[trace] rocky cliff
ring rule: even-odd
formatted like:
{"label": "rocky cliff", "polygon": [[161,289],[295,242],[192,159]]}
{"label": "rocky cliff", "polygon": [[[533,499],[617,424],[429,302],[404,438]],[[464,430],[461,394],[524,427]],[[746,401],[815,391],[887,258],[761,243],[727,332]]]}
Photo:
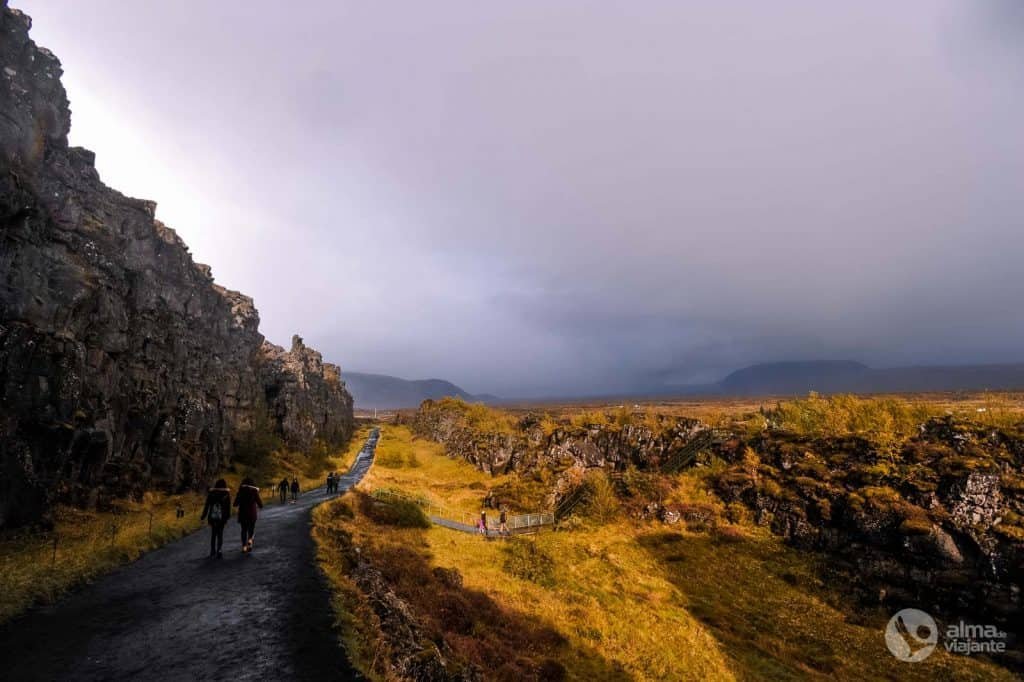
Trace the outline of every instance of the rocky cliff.
{"label": "rocky cliff", "polygon": [[252,299],[214,284],[210,268],[194,262],[185,244],[174,231],[154,219],[155,203],[126,197],[100,182],[92,152],[67,145],[71,114],[58,59],[29,39],[30,18],[0,1],[0,408],[0,527],[39,520],[55,500],[91,505],[109,496],[132,494],[154,485],[178,489],[202,484],[231,458],[234,439],[269,409],[289,443],[301,448],[317,437],[340,441],[351,433],[351,402],[336,369],[302,347],[280,357],[264,348]]}
{"label": "rocky cliff", "polygon": [[412,427],[420,435],[443,444],[451,454],[462,457],[482,470],[494,474],[549,466],[591,468],[598,467],[621,471],[631,465],[641,468],[653,468],[686,445],[693,436],[705,427],[696,419],[652,415],[618,421],[618,416],[595,413],[570,419],[551,420],[528,414],[519,419],[482,405],[472,404],[456,399],[425,400],[412,418]]}
{"label": "rocky cliff", "polygon": [[726,501],[741,501],[753,511],[754,519],[799,547],[826,551],[852,578],[848,586],[869,601],[890,605],[925,604],[938,615],[962,615],[1018,631],[1024,609],[1024,436],[1018,428],[993,428],[946,418],[926,420],[915,435],[888,452],[863,438],[808,438],[768,432],[744,442],[738,439],[725,446],[719,455],[735,463],[717,478],[716,491]]}
{"label": "rocky cliff", "polygon": [[[767,527],[797,547],[824,552],[850,589],[868,602],[893,607],[922,604],[935,614],[992,623],[1018,634],[1024,603],[1024,425],[996,428],[945,417],[924,420],[912,435],[883,446],[863,436],[823,437],[800,436],[770,426],[756,433],[724,429],[693,462],[709,466],[705,476],[720,507],[745,509],[752,522]],[[549,470],[549,504],[561,499],[582,481],[586,469],[622,470],[630,466],[657,474],[661,466],[708,427],[684,417],[594,413],[569,419],[519,417],[452,400],[425,401],[411,421],[418,435],[443,443],[449,452],[493,473]],[[671,505],[656,497],[631,501],[630,507],[646,509],[641,515],[673,523],[681,520],[715,524],[715,504]]]}
{"label": "rocky cliff", "polygon": [[323,361],[320,353],[305,346],[301,337],[294,335],[290,351],[265,341],[260,352],[259,370],[269,410],[278,433],[293,447],[308,449],[318,438],[331,443],[346,440],[353,431],[353,399],[342,383],[340,367]]}

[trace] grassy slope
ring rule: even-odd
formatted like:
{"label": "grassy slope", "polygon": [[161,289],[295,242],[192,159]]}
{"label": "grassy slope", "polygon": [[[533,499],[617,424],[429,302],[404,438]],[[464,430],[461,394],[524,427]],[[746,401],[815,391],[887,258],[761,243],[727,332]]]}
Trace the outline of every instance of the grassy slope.
{"label": "grassy slope", "polygon": [[[314,517],[321,564],[336,589],[335,603],[348,649],[370,676],[382,677],[372,662],[381,649],[374,618],[346,573],[338,546],[350,540],[381,569],[398,594],[409,603],[435,636],[444,638],[459,659],[480,664],[492,679],[530,679],[546,661],[560,661],[571,679],[740,679],[810,677],[932,679],[938,678],[989,679],[1010,678],[999,668],[939,651],[917,666],[898,663],[885,649],[882,633],[884,615],[858,613],[842,596],[842,587],[826,583],[814,556],[788,548],[759,529],[745,526],[727,533],[700,533],[657,524],[622,521],[601,525],[589,522],[570,532],[548,533],[525,540],[493,541],[440,529],[398,528],[374,522],[365,494],[359,493],[318,509]],[[444,454],[436,444],[415,440],[406,428],[388,426],[380,443],[381,458],[361,485],[362,492],[391,486],[474,509],[484,494],[483,487],[503,484]],[[530,543],[553,564],[553,573],[539,583],[512,576],[505,567],[515,543]],[[458,590],[438,583],[434,567],[457,568],[465,580]],[[676,497],[704,496],[700,480],[685,475],[678,480]]]}
{"label": "grassy slope", "polygon": [[[141,501],[120,501],[115,510],[106,512],[88,511],[62,506],[56,510],[54,531],[40,532],[24,530],[0,533],[0,624],[37,603],[50,603],[71,588],[91,580],[152,550],[204,526],[199,518],[206,495],[195,493],[174,495],[152,492],[145,494]],[[297,475],[305,488],[321,485],[327,470],[345,471],[352,464],[368,433],[368,429],[361,429],[344,450],[331,453],[312,466],[303,455],[296,453],[279,453],[269,481],[279,480],[283,475]],[[223,474],[232,490],[237,490],[240,481],[250,473],[244,466]],[[278,501],[272,490],[264,489],[263,498],[268,505]],[[186,513],[183,519],[176,518],[175,509],[180,502]],[[54,539],[58,541],[54,557]]]}

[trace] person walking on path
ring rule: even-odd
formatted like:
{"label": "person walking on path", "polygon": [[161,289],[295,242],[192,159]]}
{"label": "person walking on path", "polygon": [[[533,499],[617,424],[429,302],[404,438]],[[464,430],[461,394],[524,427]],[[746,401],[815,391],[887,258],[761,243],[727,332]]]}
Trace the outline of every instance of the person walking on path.
{"label": "person walking on path", "polygon": [[479,529],[481,534],[486,538],[488,534],[487,523],[487,515],[486,510],[481,510],[480,516]]}
{"label": "person walking on path", "polygon": [[278,488],[280,503],[283,504],[287,502],[287,499],[289,487],[289,483],[287,478],[283,478],[279,484],[278,483]]}
{"label": "person walking on path", "polygon": [[332,494],[334,491],[334,476],[333,472],[329,472],[327,476],[325,489],[327,494]]}
{"label": "person walking on path", "polygon": [[231,502],[230,491],[224,479],[218,479],[214,485],[209,491],[200,520],[207,520],[211,530],[210,557],[222,558],[223,531],[231,513]]}
{"label": "person walking on path", "polygon": [[291,484],[291,500],[292,504],[296,503],[299,493],[299,483],[297,477],[293,477]]}
{"label": "person walking on path", "polygon": [[253,550],[255,525],[258,517],[259,511],[263,506],[263,502],[260,496],[259,488],[255,486],[253,480],[247,477],[243,481],[233,505],[238,508],[238,520],[241,526],[241,533],[242,551],[248,553]]}
{"label": "person walking on path", "polygon": [[507,536],[510,534],[507,524],[507,507],[501,506],[500,514],[499,519],[499,534]]}

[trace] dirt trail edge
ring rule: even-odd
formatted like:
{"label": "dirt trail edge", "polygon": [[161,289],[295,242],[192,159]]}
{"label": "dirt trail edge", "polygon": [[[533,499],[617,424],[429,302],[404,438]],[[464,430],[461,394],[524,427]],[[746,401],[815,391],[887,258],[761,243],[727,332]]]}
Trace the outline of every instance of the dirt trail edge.
{"label": "dirt trail edge", "polygon": [[[315,563],[315,548],[310,532],[311,509],[329,498],[322,488],[302,494],[297,503],[266,508],[257,525],[254,552],[250,556],[240,553],[239,525],[233,517],[225,530],[224,559],[210,560],[208,528],[151,552],[54,605],[34,610],[0,628],[0,679],[15,680],[289,680],[362,679],[350,666],[336,638],[328,590]],[[342,493],[359,481],[372,463],[377,433],[373,432],[341,484]],[[277,493],[262,490],[265,499]]]}

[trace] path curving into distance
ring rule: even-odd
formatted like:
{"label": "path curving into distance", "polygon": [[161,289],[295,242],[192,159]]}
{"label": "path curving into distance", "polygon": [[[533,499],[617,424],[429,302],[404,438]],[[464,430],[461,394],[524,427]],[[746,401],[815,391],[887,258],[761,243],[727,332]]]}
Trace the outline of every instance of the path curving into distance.
{"label": "path curving into distance", "polygon": [[[209,560],[209,532],[207,528],[153,551],[50,606],[36,609],[0,628],[0,680],[315,680],[362,679],[349,664],[334,632],[330,595],[315,562],[315,546],[310,533],[311,509],[329,498],[321,488],[303,494],[296,505],[278,505],[265,509],[256,527],[255,550],[250,556],[240,553],[239,525],[233,517],[226,528],[223,560]],[[342,493],[358,483],[371,465],[379,432],[375,429],[339,486]],[[265,499],[277,493],[263,490]]]}

